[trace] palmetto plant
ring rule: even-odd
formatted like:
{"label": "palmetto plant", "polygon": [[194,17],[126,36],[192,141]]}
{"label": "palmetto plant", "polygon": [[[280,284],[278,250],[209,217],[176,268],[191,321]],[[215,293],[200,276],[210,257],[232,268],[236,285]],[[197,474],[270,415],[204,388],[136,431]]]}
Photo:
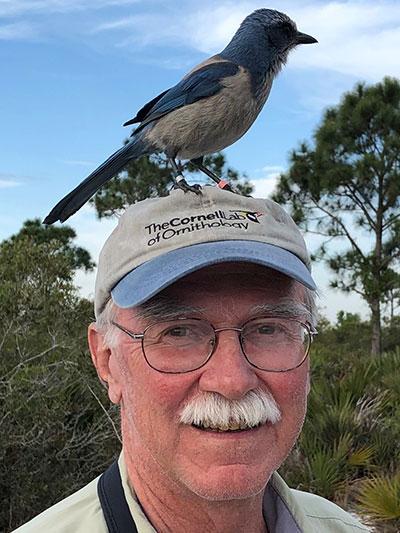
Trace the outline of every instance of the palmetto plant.
{"label": "palmetto plant", "polygon": [[359,512],[380,523],[379,531],[391,531],[395,532],[400,530],[400,471],[392,476],[378,474],[362,481],[358,484],[356,498]]}
{"label": "palmetto plant", "polygon": [[398,369],[400,365],[400,351],[384,354],[378,359],[372,358],[368,352],[363,355],[330,353],[323,350],[312,355],[311,388],[307,418],[297,445],[281,469],[284,476],[292,486],[319,494],[334,501],[346,508],[366,515],[369,519],[378,523],[377,532],[400,532],[400,523],[397,513],[400,506],[399,479],[395,475],[397,459],[400,454],[400,393],[398,383]]}

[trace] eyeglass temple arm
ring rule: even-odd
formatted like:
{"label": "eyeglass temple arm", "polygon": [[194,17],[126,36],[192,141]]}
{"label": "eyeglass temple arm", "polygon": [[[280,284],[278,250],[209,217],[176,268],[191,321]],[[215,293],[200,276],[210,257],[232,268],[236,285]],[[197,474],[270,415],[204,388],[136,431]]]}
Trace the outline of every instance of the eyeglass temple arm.
{"label": "eyeglass temple arm", "polygon": [[128,335],[134,340],[141,340],[144,338],[144,334],[142,333],[135,333],[131,332],[119,324],[113,321],[111,321],[112,324],[119,329],[124,332]]}

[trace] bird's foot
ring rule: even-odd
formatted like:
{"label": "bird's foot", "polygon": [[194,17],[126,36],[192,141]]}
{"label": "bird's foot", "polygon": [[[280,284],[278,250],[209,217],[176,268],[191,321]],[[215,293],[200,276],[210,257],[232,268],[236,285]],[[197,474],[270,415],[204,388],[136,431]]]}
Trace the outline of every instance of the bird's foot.
{"label": "bird's foot", "polygon": [[175,177],[175,188],[179,188],[185,192],[193,192],[197,194],[202,194],[201,191],[201,187],[199,184],[189,185],[185,179],[182,175],[179,175]]}
{"label": "bird's foot", "polygon": [[203,159],[201,156],[200,158],[192,159],[191,162],[196,165],[198,169],[212,179],[216,183],[218,188],[235,193],[239,192],[229,183],[229,182],[221,178],[203,164]]}

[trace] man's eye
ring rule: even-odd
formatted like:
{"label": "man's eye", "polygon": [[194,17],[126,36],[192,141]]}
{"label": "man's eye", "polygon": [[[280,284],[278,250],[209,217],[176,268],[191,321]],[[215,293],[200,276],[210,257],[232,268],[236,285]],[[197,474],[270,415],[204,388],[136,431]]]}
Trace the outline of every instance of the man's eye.
{"label": "man's eye", "polygon": [[257,328],[257,333],[263,335],[271,335],[275,333],[276,333],[276,327],[272,325],[262,325]]}
{"label": "man's eye", "polygon": [[164,336],[177,337],[185,337],[191,334],[189,328],[183,326],[179,326],[179,327],[170,328],[164,332]]}

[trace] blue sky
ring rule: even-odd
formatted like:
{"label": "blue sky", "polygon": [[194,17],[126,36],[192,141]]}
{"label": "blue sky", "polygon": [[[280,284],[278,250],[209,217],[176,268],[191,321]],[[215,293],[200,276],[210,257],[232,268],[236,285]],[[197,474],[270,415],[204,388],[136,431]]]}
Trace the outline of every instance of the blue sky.
{"label": "blue sky", "polygon": [[[357,81],[378,82],[385,75],[400,76],[400,1],[283,1],[268,5],[256,1],[134,0],[0,0],[0,240],[16,232],[27,218],[44,217],[53,205],[111,153],[118,148],[130,131],[120,125],[133,116],[142,105],[163,90],[176,83],[189,68],[225,46],[243,18],[256,8],[267,7],[282,10],[296,21],[299,29],[316,37],[320,44],[300,47],[290,56],[287,66],[275,81],[270,97],[261,115],[246,136],[225,151],[230,164],[251,178],[260,197],[272,192],[278,174],[287,167],[288,153],[303,139],[310,139],[326,106],[337,104],[343,91],[351,90]],[[115,225],[116,220],[98,222],[91,208],[86,207],[67,222],[78,232],[79,244],[89,249],[95,259],[106,236]],[[333,320],[338,309],[363,312],[363,306],[357,298],[334,293],[327,288],[329,276],[321,266],[315,266],[315,276],[321,290],[321,308]],[[77,281],[86,295],[93,293],[93,276],[79,275]],[[314,239],[307,237],[311,249],[316,243]]]}

